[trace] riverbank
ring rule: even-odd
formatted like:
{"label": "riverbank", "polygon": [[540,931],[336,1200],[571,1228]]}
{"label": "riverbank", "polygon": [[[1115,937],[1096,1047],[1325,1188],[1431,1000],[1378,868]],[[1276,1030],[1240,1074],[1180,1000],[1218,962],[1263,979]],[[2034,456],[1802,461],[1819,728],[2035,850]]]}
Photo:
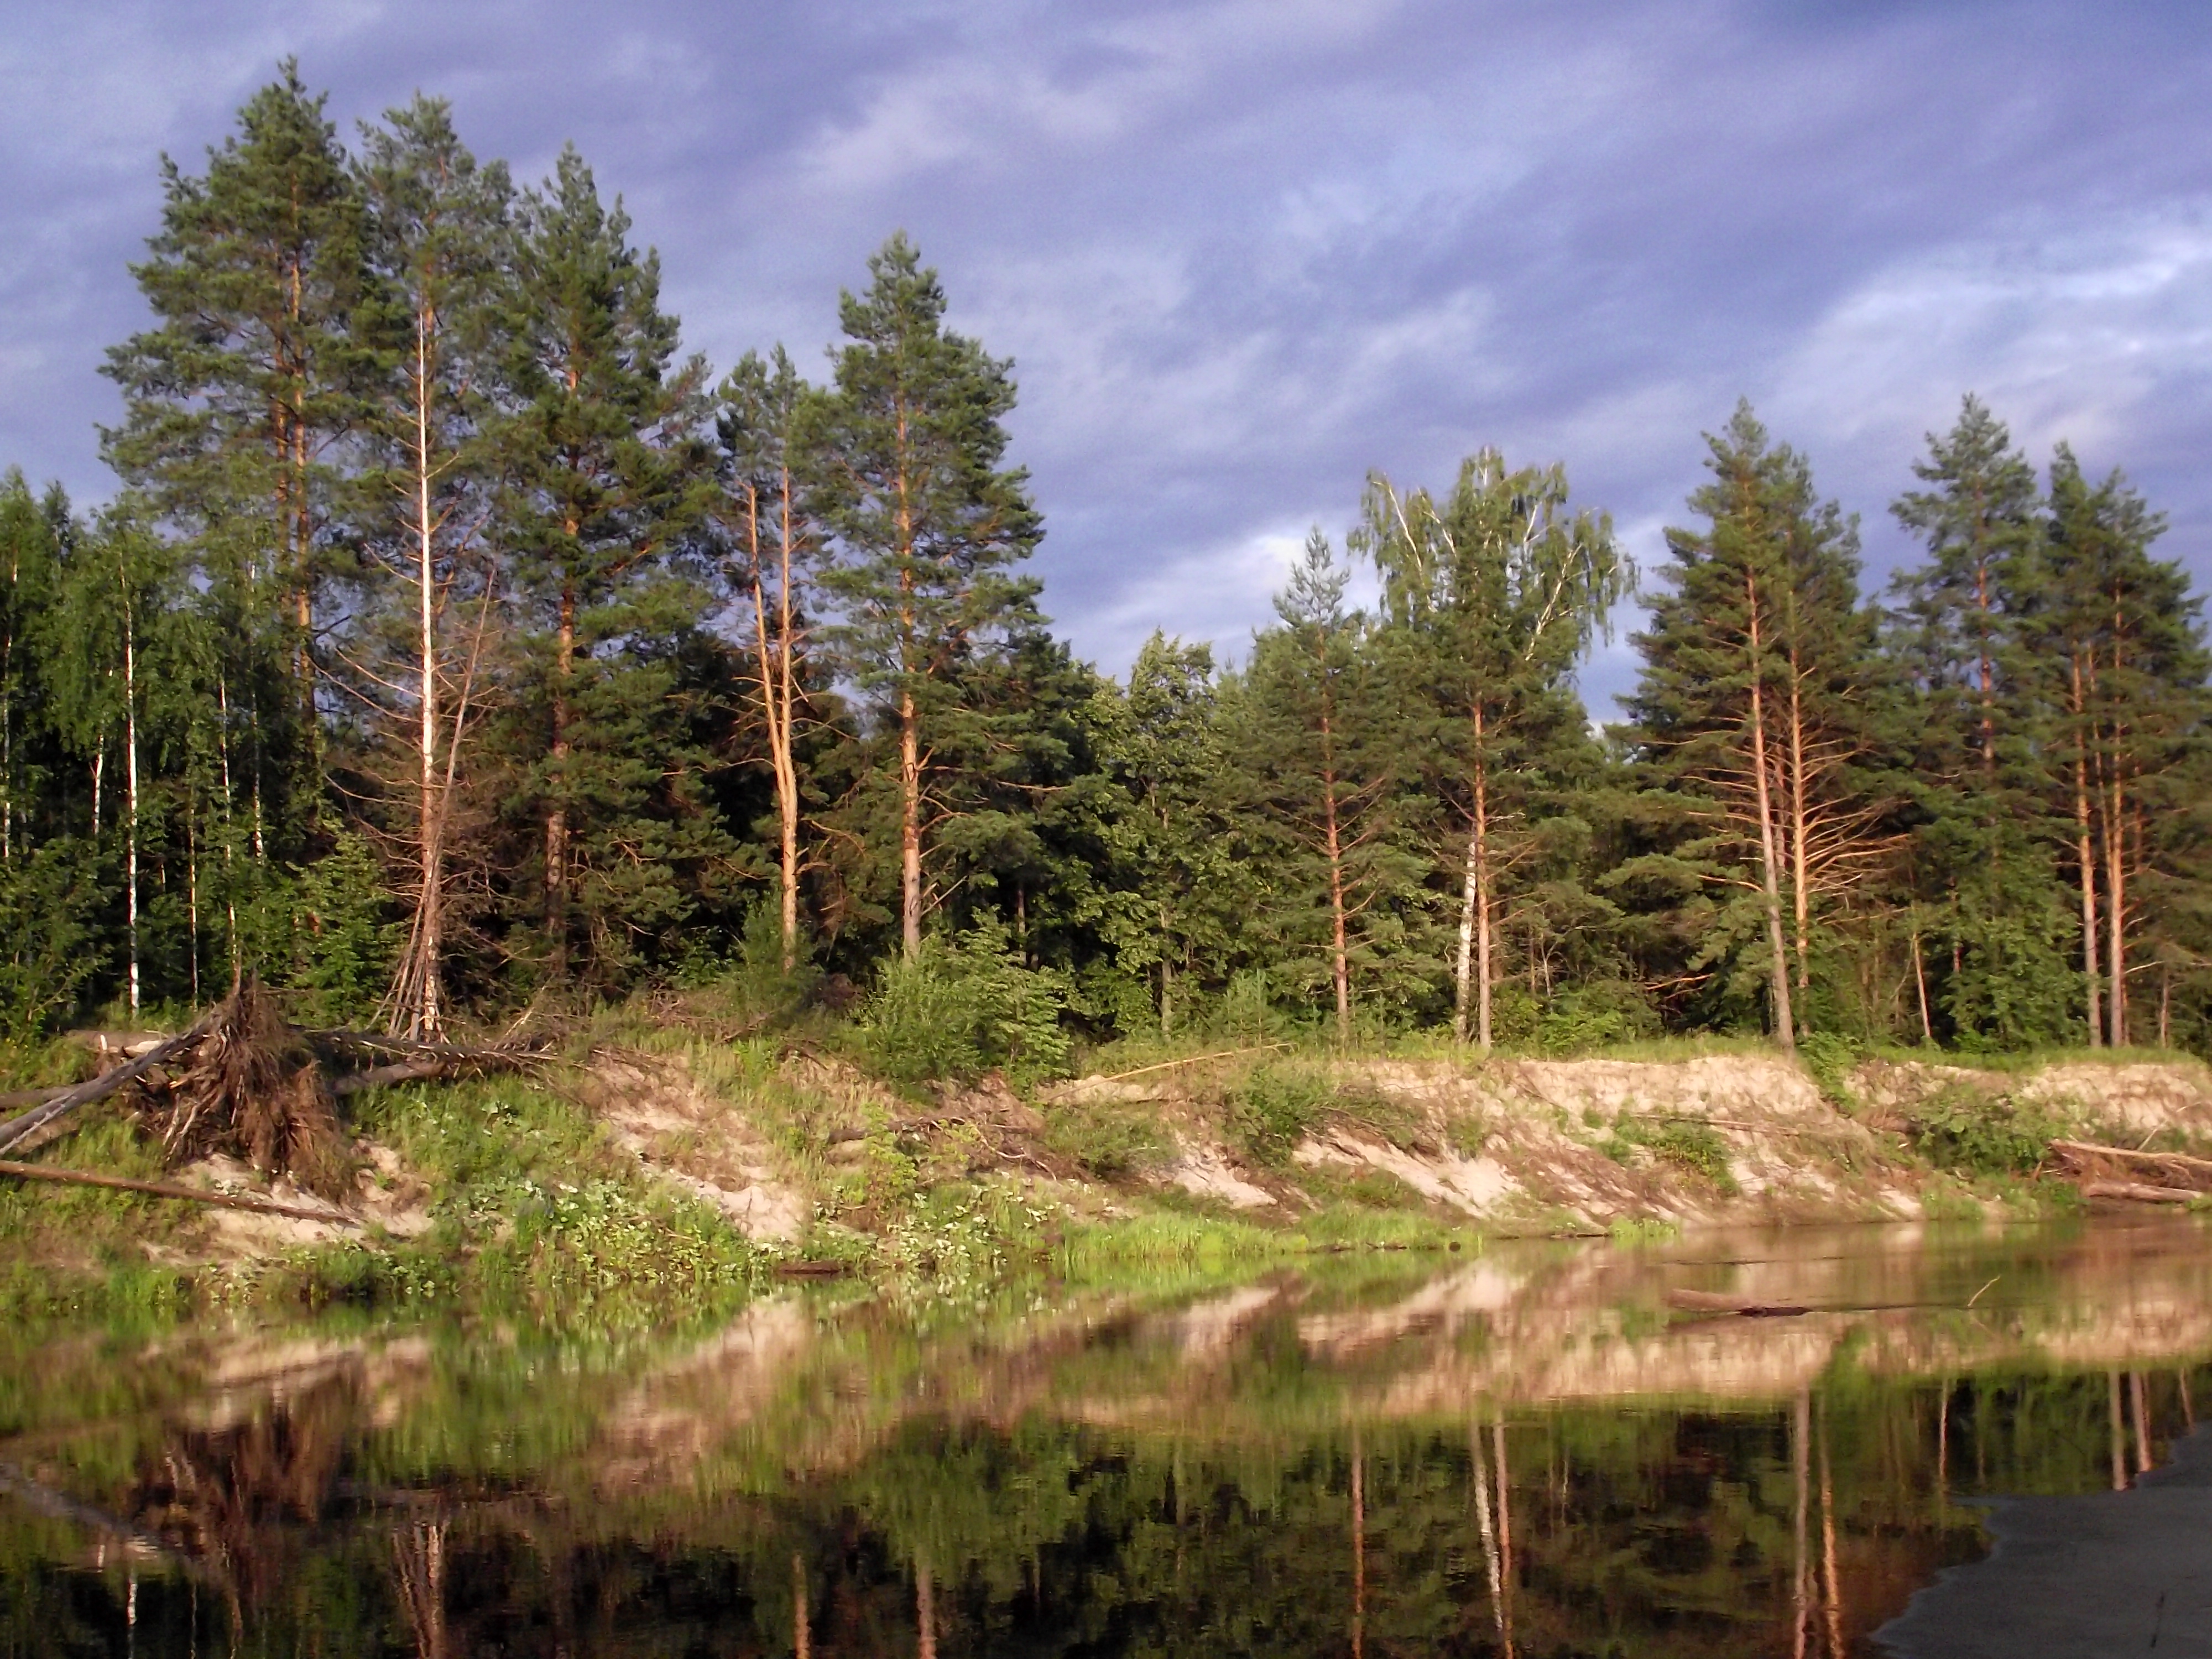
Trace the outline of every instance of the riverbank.
{"label": "riverbank", "polygon": [[903,1297],[961,1303],[1020,1277],[1090,1283],[1167,1273],[1206,1276],[1317,1252],[1466,1249],[1486,1237],[1608,1234],[1630,1239],[1722,1224],[2045,1216],[2094,1202],[2054,1172],[2049,1145],[2062,1137],[2189,1152],[2212,1148],[2212,1070],[2178,1055],[2056,1055],[1966,1065],[1920,1054],[1784,1056],[1750,1043],[1656,1044],[1569,1058],[1468,1056],[1438,1048],[1348,1056],[1282,1042],[1103,1051],[1084,1077],[1016,1087],[997,1073],[950,1085],[894,1086],[835,1044],[629,1018],[571,1035],[566,1048],[523,1073],[376,1088],[345,1100],[346,1188],[319,1195],[220,1155],[169,1170],[127,1095],[104,1104],[34,1155],[44,1164],[267,1200],[294,1213],[217,1209],[143,1193],[0,1182],[0,1297],[16,1308],[242,1302],[484,1303],[632,1326],[733,1308],[780,1278],[850,1276]]}

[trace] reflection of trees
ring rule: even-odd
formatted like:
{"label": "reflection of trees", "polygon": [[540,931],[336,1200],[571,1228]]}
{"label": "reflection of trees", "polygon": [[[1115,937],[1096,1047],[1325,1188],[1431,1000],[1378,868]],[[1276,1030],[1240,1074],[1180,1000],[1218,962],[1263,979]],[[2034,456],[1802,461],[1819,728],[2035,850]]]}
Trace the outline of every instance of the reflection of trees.
{"label": "reflection of trees", "polygon": [[[1558,1270],[1516,1276],[1498,1263],[1344,1295],[1270,1285],[1188,1309],[939,1343],[785,1328],[771,1310],[660,1370],[609,1364],[597,1381],[483,1386],[481,1353],[446,1371],[419,1359],[398,1387],[345,1358],[215,1399],[222,1417],[188,1421],[183,1403],[131,1417],[129,1455],[77,1462],[133,1474],[71,1484],[45,1462],[55,1437],[0,1448],[24,1490],[0,1501],[0,1594],[43,1610],[52,1599],[3,1563],[65,1557],[139,1565],[137,1653],[189,1652],[169,1556],[202,1575],[210,1638],[227,1622],[249,1652],[595,1658],[682,1650],[791,1656],[1265,1652],[1290,1659],[1627,1651],[1659,1659],[1849,1654],[1935,1570],[1979,1551],[1978,1524],[1953,1493],[2074,1491],[2136,1477],[2194,1418],[2187,1371],[2136,1370],[2197,1328],[2197,1266],[2144,1260],[2124,1240],[2049,1250],[2042,1267],[2075,1288],[2030,1311],[1957,1305],[1990,1277],[1981,1261],[1929,1258],[1878,1283],[1835,1287],[1869,1304],[1960,1289],[1948,1313],[1678,1327],[1621,1307],[1625,1254],[1557,1258]],[[1721,1393],[1773,1373],[1784,1385],[1723,1407],[1541,1403],[1547,1379],[1604,1376],[1610,1350],[1744,1360],[1716,1378]],[[122,1644],[132,1590],[120,1567],[81,1645],[95,1651],[108,1615]],[[44,1615],[0,1601],[0,1629],[32,1631]],[[2127,1292],[2098,1301],[2078,1291],[2110,1270]],[[1840,1275],[1837,1259],[1808,1255],[1795,1273]],[[2050,1365],[2053,1346],[2083,1349],[2072,1370]]]}

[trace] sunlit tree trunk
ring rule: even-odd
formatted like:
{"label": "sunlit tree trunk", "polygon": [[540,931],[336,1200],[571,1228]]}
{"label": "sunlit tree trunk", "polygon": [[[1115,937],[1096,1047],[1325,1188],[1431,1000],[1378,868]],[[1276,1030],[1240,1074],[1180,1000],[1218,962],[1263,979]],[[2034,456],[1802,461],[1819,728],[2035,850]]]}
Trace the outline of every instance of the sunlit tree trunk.
{"label": "sunlit tree trunk", "polygon": [[2074,726],[2075,744],[2072,774],[2076,861],[2079,879],[2088,1046],[2093,1048],[2101,1046],[2103,1036],[2100,974],[2095,860],[2093,850],[2089,775],[2089,726],[2082,664],[2078,653],[2069,659],[2069,712]]}
{"label": "sunlit tree trunk", "polygon": [[126,792],[125,848],[128,1007],[134,1015],[140,1010],[142,996],[139,875],[140,787],[135,672],[136,657],[135,608],[127,574],[124,571],[118,546],[118,570],[124,625],[124,721]]}
{"label": "sunlit tree trunk", "polygon": [[1784,1049],[1796,1047],[1788,956],[1782,917],[1778,867],[1781,859],[1772,797],[1772,772],[1765,722],[1760,617],[1755,578],[1746,574],[1750,666],[1749,720],[1755,805],[1761,851],[1761,880],[1770,955],[1770,981],[1775,1035]]}

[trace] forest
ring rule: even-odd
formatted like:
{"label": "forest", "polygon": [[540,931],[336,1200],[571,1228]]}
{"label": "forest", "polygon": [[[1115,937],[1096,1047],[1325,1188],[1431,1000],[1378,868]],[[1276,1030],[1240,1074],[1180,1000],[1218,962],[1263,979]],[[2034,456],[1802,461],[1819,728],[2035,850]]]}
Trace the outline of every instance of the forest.
{"label": "forest", "polygon": [[[162,215],[133,271],[148,316],[105,360],[122,412],[100,439],[117,488],[95,512],[10,473],[0,497],[0,1018],[17,1040],[93,1015],[142,1021],[256,975],[316,1017],[415,1036],[728,978],[902,1030],[918,1071],[1053,1069],[1074,1042],[1270,1023],[1344,1044],[1424,1031],[1482,1048],[1553,1049],[1690,1031],[2011,1051],[2054,1044],[2212,1048],[2206,647],[2197,595],[2158,545],[2165,521],[2120,471],[2094,475],[2063,445],[2039,467],[1971,395],[1888,509],[1925,550],[1881,592],[1864,579],[1856,519],[1818,489],[1810,462],[1740,405],[1717,431],[1660,568],[1640,571],[1565,470],[1477,448],[1449,479],[1345,481],[1353,528],[1339,546],[1318,529],[1240,659],[1157,632],[1120,679],[1079,661],[1051,629],[1029,561],[1046,520],[1009,448],[1014,366],[947,326],[945,289],[902,233],[871,258],[817,383],[778,345],[718,371],[685,349],[653,255],[573,149],[536,185],[470,154],[442,101],[418,99],[345,141],[289,65],[196,170],[165,162]],[[1577,671],[1639,596],[1638,677],[1619,724],[1594,724]]]}

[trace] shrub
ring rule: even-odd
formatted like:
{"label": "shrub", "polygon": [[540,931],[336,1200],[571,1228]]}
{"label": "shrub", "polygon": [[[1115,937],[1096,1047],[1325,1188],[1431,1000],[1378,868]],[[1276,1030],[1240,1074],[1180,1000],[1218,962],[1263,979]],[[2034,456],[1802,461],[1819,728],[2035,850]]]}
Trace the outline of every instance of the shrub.
{"label": "shrub", "polygon": [[1534,1045],[1546,1054],[1564,1055],[1580,1053],[1657,1035],[1661,1024],[1642,988],[1620,981],[1600,981],[1564,991],[1551,1000],[1535,1029]]}
{"label": "shrub", "polygon": [[1232,1091],[1229,1109],[1230,1125],[1245,1154],[1263,1164],[1279,1164],[1321,1118],[1332,1097],[1327,1079],[1302,1070],[1284,1066],[1260,1066],[1249,1073]]}
{"label": "shrub", "polygon": [[1733,1194],[1737,1190],[1725,1141],[1715,1130],[1703,1125],[1683,1122],[1668,1123],[1650,1136],[1645,1144],[1656,1156],[1705,1177],[1724,1193]]}
{"label": "shrub", "polygon": [[1854,1103],[1849,1086],[1849,1075],[1861,1056],[1858,1046],[1851,1039],[1832,1032],[1820,1031],[1808,1034],[1798,1043],[1798,1055],[1824,1097],[1839,1108],[1847,1108]]}
{"label": "shrub", "polygon": [[1054,1109],[1047,1115],[1047,1146],[1094,1178],[1110,1181],[1130,1174],[1158,1159],[1166,1150],[1156,1125],[1137,1112],[1109,1108],[1072,1106]]}
{"label": "shrub", "polygon": [[2051,1141],[2067,1127],[2057,1116],[2006,1096],[1993,1096],[1965,1085],[1952,1085],[1936,1092],[1911,1110],[1907,1132],[1917,1150],[1937,1168],[1977,1177],[2032,1172],[2045,1158]]}
{"label": "shrub", "polygon": [[875,1069],[895,1082],[913,1086],[940,1080],[969,1079],[994,1066],[1018,1082],[1057,1074],[1065,1066],[1070,1043],[1060,1022],[1066,999],[1060,976],[1050,969],[1026,968],[1009,947],[1004,924],[989,918],[952,943],[928,940],[917,958],[890,963],[865,1014],[860,1035]]}

